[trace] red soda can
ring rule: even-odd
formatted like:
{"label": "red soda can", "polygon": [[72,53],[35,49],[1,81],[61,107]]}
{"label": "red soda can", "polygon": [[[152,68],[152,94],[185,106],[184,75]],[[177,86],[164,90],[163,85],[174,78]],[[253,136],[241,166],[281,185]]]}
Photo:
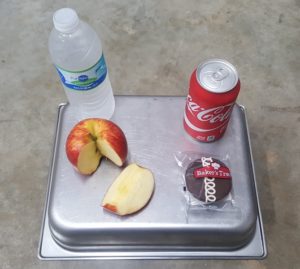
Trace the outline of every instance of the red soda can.
{"label": "red soda can", "polygon": [[226,61],[221,59],[211,59],[199,65],[191,75],[189,93],[187,97],[184,118],[184,127],[187,133],[198,141],[205,142],[212,142],[222,137],[222,136],[226,130],[232,110],[240,90],[240,83],[237,71],[233,65]]}

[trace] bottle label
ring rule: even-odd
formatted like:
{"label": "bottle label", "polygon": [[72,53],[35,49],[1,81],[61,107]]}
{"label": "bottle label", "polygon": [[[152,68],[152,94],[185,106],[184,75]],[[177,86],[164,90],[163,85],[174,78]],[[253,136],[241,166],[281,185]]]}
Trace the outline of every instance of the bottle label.
{"label": "bottle label", "polygon": [[67,87],[74,90],[82,91],[86,91],[95,88],[105,80],[107,73],[107,69],[105,61],[103,54],[102,55],[98,62],[93,66],[85,70],[81,71],[68,71],[57,66],[55,66],[63,84]]}

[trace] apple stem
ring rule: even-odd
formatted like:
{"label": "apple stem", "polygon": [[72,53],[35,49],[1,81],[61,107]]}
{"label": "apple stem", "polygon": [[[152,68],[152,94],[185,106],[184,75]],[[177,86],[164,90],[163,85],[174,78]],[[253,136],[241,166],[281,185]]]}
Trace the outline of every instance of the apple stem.
{"label": "apple stem", "polygon": [[89,134],[92,140],[95,142],[97,141],[97,137],[91,134]]}

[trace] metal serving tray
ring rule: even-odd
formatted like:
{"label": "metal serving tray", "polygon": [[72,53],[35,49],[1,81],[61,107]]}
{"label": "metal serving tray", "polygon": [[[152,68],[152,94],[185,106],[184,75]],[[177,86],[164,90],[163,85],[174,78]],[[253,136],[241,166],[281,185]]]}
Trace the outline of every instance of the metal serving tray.
{"label": "metal serving tray", "polygon": [[[77,123],[76,114],[69,105],[63,104],[59,106],[57,126],[50,172],[48,190],[38,256],[42,259],[153,259],[188,258],[199,259],[203,258],[236,259],[248,258],[261,259],[266,256],[266,248],[258,199],[250,144],[244,107],[235,105],[226,133],[221,140],[209,144],[196,142],[184,133],[182,122],[185,101],[184,97],[117,96],[116,96],[116,109],[112,120],[121,127],[127,138],[129,149],[128,162],[136,162],[152,170],[155,176],[156,188],[150,203],[139,213],[125,217],[118,217],[103,210],[100,205],[106,191],[122,169],[103,159],[97,171],[91,176],[87,177],[79,175],[68,162],[65,152],[65,142],[70,129]],[[184,195],[180,170],[175,160],[176,153],[189,151],[200,152],[229,157],[233,182],[234,203],[237,210],[233,212],[203,210],[196,214],[196,219],[192,217],[187,209],[187,203]]]}

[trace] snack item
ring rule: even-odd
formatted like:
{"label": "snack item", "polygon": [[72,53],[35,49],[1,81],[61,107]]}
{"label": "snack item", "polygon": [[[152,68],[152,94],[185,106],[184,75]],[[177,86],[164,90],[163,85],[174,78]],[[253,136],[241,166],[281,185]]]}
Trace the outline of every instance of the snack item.
{"label": "snack item", "polygon": [[136,164],[130,164],[125,168],[113,183],[110,187],[105,196],[103,200],[102,205],[105,209],[111,211],[111,212],[121,216],[131,214],[136,212],[143,208],[147,204],[151,197],[154,190],[154,178],[152,172],[148,169],[140,166]]}
{"label": "snack item", "polygon": [[230,191],[232,187],[232,179],[229,168],[225,164],[219,160],[211,157],[203,157],[196,160],[188,166],[185,174],[186,186],[188,190],[194,197],[203,202],[207,204],[215,202],[220,200],[227,196]]}
{"label": "snack item", "polygon": [[90,118],[81,121],[75,125],[69,134],[66,143],[66,152],[68,159],[80,174],[89,175],[96,171],[102,157],[103,156],[107,158],[118,166],[122,166],[126,160],[128,151],[127,142],[126,138],[122,130],[114,123],[108,120],[96,118]]}

